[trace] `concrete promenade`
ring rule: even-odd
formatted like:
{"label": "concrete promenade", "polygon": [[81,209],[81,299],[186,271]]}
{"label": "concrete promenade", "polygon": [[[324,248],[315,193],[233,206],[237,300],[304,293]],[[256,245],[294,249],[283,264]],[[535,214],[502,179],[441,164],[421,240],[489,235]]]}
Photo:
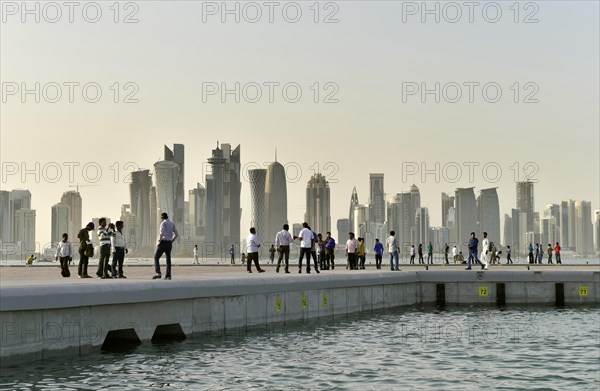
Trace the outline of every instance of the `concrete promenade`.
{"label": "concrete promenade", "polygon": [[131,266],[125,269],[126,279],[80,279],[76,277],[61,278],[58,266],[0,267],[0,313],[1,335],[0,358],[11,357],[9,361],[49,357],[68,349],[78,354],[100,351],[100,347],[109,343],[140,342],[206,332],[220,332],[230,329],[267,326],[272,324],[300,321],[316,318],[333,318],[352,313],[419,304],[480,305],[597,305],[600,301],[600,267],[536,265],[495,266],[486,272],[476,268],[467,272],[462,265],[439,266],[402,265],[399,272],[373,269],[351,271],[341,267],[318,274],[298,274],[297,266],[291,267],[292,274],[275,273],[274,267],[265,265],[266,273],[249,274],[239,264],[235,266],[177,266],[173,268],[173,281],[151,280],[154,269],[150,266]]}

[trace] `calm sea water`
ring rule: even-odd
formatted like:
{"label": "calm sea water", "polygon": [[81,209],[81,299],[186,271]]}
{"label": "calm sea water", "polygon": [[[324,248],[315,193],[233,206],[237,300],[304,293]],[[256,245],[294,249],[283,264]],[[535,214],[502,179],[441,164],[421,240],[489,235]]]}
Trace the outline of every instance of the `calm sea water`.
{"label": "calm sea water", "polygon": [[425,308],[399,309],[304,323],[296,323],[249,330],[237,330],[221,334],[190,337],[184,341],[158,344],[145,343],[127,352],[117,353],[101,353],[67,359],[56,359],[2,368],[0,386],[2,390],[103,389],[136,390],[158,389],[223,390],[356,390],[442,389],[446,390],[513,389],[598,390],[600,386],[600,306],[559,309],[550,307],[538,308],[496,308],[464,307],[445,309]]}

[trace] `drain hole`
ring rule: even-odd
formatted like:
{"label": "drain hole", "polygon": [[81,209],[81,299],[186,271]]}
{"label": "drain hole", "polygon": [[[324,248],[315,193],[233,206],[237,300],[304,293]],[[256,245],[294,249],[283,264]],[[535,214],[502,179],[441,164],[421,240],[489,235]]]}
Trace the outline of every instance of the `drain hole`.
{"label": "drain hole", "polygon": [[176,324],[160,325],[156,327],[155,331],[151,340],[153,342],[157,342],[180,341],[186,339],[185,333],[183,331],[180,325],[178,323]]}
{"label": "drain hole", "polygon": [[102,345],[101,350],[108,352],[127,352],[132,350],[136,347],[141,344],[141,342],[134,329],[127,329],[115,330],[109,331]]}

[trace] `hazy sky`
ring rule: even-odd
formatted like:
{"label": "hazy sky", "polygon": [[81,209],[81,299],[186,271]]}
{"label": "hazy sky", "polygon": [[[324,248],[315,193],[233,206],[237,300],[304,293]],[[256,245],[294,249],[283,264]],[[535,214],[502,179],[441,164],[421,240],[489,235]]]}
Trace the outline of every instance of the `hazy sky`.
{"label": "hazy sky", "polygon": [[[470,23],[468,7],[460,6],[460,19],[453,4],[428,2],[428,8],[439,7],[439,24],[433,14],[421,15],[421,2],[381,1],[275,2],[271,9],[263,2],[226,2],[230,10],[239,7],[239,24],[233,14],[222,14],[222,2],[178,1],[120,2],[118,16],[112,1],[80,2],[73,10],[73,23],[69,23],[69,8],[60,5],[61,19],[55,7],[38,1],[40,23],[22,10],[21,2],[3,2],[0,47],[2,189],[28,188],[33,194],[33,208],[37,210],[37,241],[50,241],[50,208],[74,183],[101,185],[79,188],[83,198],[83,221],[103,215],[118,219],[121,204],[130,202],[126,174],[135,167],[149,168],[163,156],[163,144],[183,143],[186,147],[185,189],[205,180],[203,165],[218,141],[242,146],[242,160],[246,169],[272,161],[277,147],[279,161],[288,167],[289,222],[303,221],[306,182],[317,168],[332,180],[332,223],[347,215],[352,186],[357,187],[360,202],[368,202],[369,172],[384,172],[386,194],[396,194],[414,183],[421,189],[422,205],[430,209],[432,227],[441,224],[441,191],[453,193],[456,187],[499,188],[501,216],[516,205],[515,174],[534,174],[536,211],[548,204],[570,198],[592,201],[592,209],[599,208],[600,147],[599,130],[599,6],[597,1],[569,1],[476,3]],[[250,219],[249,184],[242,184],[243,234]],[[416,167],[434,170],[438,162],[440,178],[402,175]],[[206,95],[213,87],[233,89],[240,82],[240,103],[235,103],[235,95]],[[95,100],[95,85],[103,92],[97,103],[86,103],[81,88],[89,82],[85,99]],[[22,87],[32,89],[40,82],[40,102],[36,104],[34,94],[22,94]],[[433,92],[421,97],[422,86],[432,91],[439,82],[440,100],[437,104]],[[97,23],[86,22],[95,19],[98,7],[103,12]],[[22,178],[22,165],[40,176],[31,173]],[[69,85],[74,87],[73,103],[69,101]],[[302,94],[297,103],[292,102],[299,87]],[[468,165],[474,165],[473,178],[470,182]],[[73,166],[73,182],[69,177],[69,165]],[[269,85],[275,93],[269,102]],[[138,23],[123,23],[126,17]],[[284,98],[281,87],[288,84]],[[59,85],[62,97],[55,97]],[[259,85],[262,97],[255,97]],[[487,164],[487,178],[481,170]],[[16,164],[20,171],[11,175]]]}

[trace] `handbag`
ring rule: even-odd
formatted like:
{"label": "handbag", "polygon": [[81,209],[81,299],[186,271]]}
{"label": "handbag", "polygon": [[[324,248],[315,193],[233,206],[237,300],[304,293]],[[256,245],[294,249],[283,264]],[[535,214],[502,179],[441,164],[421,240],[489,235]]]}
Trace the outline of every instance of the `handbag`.
{"label": "handbag", "polygon": [[85,250],[85,256],[89,258],[93,257],[94,253],[94,248],[92,244],[88,244]]}

